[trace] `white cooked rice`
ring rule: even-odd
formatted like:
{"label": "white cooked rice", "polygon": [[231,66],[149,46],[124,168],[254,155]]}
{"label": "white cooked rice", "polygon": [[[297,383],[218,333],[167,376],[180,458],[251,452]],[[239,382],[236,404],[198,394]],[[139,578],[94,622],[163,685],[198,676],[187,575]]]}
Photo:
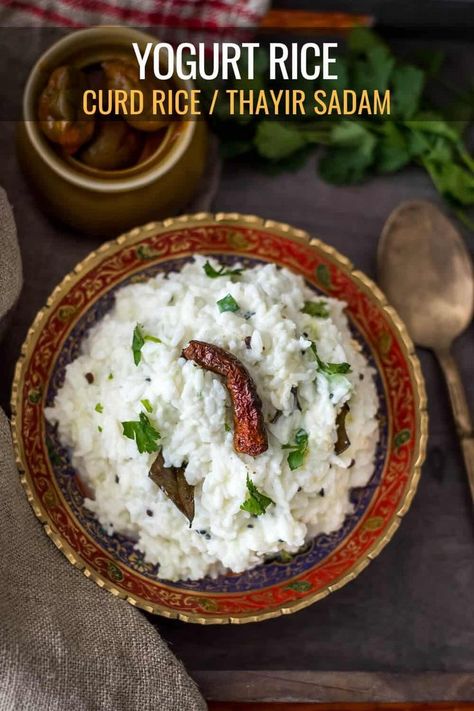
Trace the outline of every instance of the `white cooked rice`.
{"label": "white cooked rice", "polygon": [[[57,424],[61,443],[70,448],[72,464],[95,495],[85,502],[108,531],[130,535],[150,563],[160,563],[160,577],[171,580],[214,576],[226,570],[244,571],[279,551],[295,552],[312,536],[337,530],[353,507],[349,500],[350,487],[365,485],[371,478],[377,434],[377,398],[371,369],[350,333],[342,301],[326,299],[331,318],[317,318],[301,313],[305,300],[319,300],[299,276],[270,264],[245,270],[239,279],[207,277],[203,269],[206,259],[198,255],[179,272],[120,288],[113,309],[91,330],[82,347],[82,354],[67,367],[64,384],[45,416]],[[182,349],[191,338],[214,343],[233,353],[246,365],[258,388],[269,438],[269,449],[257,458],[237,454],[233,448],[233,434],[225,425],[232,422],[229,397],[221,378],[179,357]],[[135,442],[123,436],[121,421],[138,419],[144,398],[154,407],[149,419],[160,432],[165,465],[178,467],[187,461],[186,478],[195,488],[195,516],[191,529],[185,517],[147,476],[156,454],[139,453]],[[309,434],[309,449],[302,466],[291,472],[283,445],[292,441],[299,427]],[[256,518],[240,508],[247,496],[246,477],[275,502]],[[350,399],[350,411],[345,424],[352,445],[339,457],[334,452],[337,412]],[[347,375],[327,376],[319,371],[310,353],[311,340],[316,341],[319,358],[330,363],[349,362],[352,369]],[[162,343],[145,342],[140,365],[135,366],[130,343],[136,323],[143,324],[143,332],[160,338]],[[220,312],[216,303],[230,292],[241,308],[239,312]],[[297,386],[300,411],[296,406],[293,388]],[[277,409],[283,413],[272,425],[271,421]],[[84,375],[93,373],[93,383],[89,384]],[[251,337],[250,350],[243,340]]]}

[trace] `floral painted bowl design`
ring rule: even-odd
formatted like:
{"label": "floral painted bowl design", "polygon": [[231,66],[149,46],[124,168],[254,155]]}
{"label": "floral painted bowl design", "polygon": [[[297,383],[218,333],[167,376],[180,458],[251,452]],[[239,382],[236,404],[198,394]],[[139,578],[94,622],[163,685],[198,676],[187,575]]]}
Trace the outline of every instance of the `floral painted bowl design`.
{"label": "floral painted bowl design", "polygon": [[[414,496],[425,451],[427,424],[425,392],[419,364],[404,326],[377,287],[331,247],[290,226],[236,214],[198,214],[146,225],[100,247],[73,270],[55,290],[31,326],[16,368],[12,398],[14,440],[22,482],[32,506],[48,534],[69,561],[100,586],[150,612],[197,623],[244,623],[292,613],[318,600],[355,578],[391,539]],[[329,535],[319,535],[294,556],[282,555],[241,574],[231,574],[194,581],[170,582],[159,578],[157,567],[146,562],[131,540],[119,535],[109,536],[84,505],[85,491],[53,429],[44,418],[44,406],[51,404],[64,379],[66,365],[77,356],[88,330],[112,307],[115,291],[128,282],[145,279],[158,272],[178,269],[196,252],[215,256],[228,265],[238,259],[248,265],[270,261],[300,273],[315,291],[345,300],[352,330],[377,373],[380,431],[373,474],[367,487],[351,490],[354,511],[339,530]]]}

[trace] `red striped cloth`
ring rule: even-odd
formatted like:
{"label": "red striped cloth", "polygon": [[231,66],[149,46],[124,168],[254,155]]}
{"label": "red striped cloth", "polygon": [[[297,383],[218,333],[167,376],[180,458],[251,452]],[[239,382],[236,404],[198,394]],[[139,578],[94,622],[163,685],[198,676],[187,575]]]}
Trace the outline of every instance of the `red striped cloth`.
{"label": "red striped cloth", "polygon": [[196,30],[211,30],[228,27],[255,27],[269,7],[270,0],[0,0],[0,26],[40,26],[45,25],[75,27],[104,24],[125,24],[133,26],[159,26],[181,28]]}

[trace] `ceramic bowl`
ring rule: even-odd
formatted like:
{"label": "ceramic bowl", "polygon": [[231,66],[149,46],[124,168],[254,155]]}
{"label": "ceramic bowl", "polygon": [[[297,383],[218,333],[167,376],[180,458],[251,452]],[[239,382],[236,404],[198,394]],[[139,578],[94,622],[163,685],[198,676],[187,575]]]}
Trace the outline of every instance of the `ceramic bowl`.
{"label": "ceramic bowl", "polygon": [[[143,44],[157,39],[133,28],[120,26],[88,28],[66,35],[45,52],[32,69],[25,88],[23,100],[23,121],[19,123],[17,134],[17,150],[20,163],[44,210],[60,220],[83,232],[98,235],[116,235],[134,225],[175,214],[188,203],[195,191],[205,168],[207,148],[207,130],[204,120],[172,121],[159,149],[140,165],[125,170],[111,171],[90,170],[73,160],[63,158],[43,135],[36,119],[38,99],[53,70],[59,66],[72,62],[79,67],[88,66],[107,59],[130,55],[132,42]],[[176,87],[190,90],[193,85],[174,76],[173,82]]]}
{"label": "ceramic bowl", "polygon": [[[12,399],[14,439],[22,481],[30,501],[45,530],[70,561],[103,588],[147,611],[191,622],[206,623],[251,622],[294,612],[320,599],[354,579],[384,547],[398,527],[415,493],[425,451],[427,424],[425,392],[419,364],[405,328],[376,285],[335,250],[299,230],[251,216],[201,214],[148,225],[129,232],[91,254],[56,288],[30,329],[16,369]],[[119,535],[109,536],[85,505],[81,483],[44,412],[64,380],[65,368],[79,353],[82,342],[91,327],[112,307],[116,290],[128,283],[179,268],[196,253],[215,256],[228,265],[240,259],[245,265],[272,262],[301,274],[313,291],[345,300],[352,330],[374,369],[379,403],[379,434],[373,473],[368,485],[350,492],[354,508],[340,529],[328,535],[319,535],[295,555],[279,556],[246,572],[192,581],[170,582],[159,578],[157,567],[146,562],[131,540]]]}

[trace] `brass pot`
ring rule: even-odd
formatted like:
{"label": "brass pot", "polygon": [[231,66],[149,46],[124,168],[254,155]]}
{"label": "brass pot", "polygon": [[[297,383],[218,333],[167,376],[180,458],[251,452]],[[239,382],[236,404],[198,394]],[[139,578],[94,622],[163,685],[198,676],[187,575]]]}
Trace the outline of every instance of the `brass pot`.
{"label": "brass pot", "polygon": [[[32,69],[25,88],[23,100],[23,120],[17,129],[17,149],[20,163],[43,208],[53,216],[83,232],[103,236],[115,235],[136,225],[174,215],[191,199],[205,168],[207,145],[207,130],[204,120],[172,121],[158,149],[142,163],[124,170],[108,171],[91,169],[75,160],[61,156],[44,136],[36,119],[39,96],[54,69],[69,62],[82,67],[113,58],[130,56],[132,42],[138,42],[141,46],[150,41],[156,42],[156,38],[131,28],[119,26],[90,28],[71,33],[57,42],[43,54]],[[176,87],[191,90],[192,83],[175,76],[172,81]]]}

